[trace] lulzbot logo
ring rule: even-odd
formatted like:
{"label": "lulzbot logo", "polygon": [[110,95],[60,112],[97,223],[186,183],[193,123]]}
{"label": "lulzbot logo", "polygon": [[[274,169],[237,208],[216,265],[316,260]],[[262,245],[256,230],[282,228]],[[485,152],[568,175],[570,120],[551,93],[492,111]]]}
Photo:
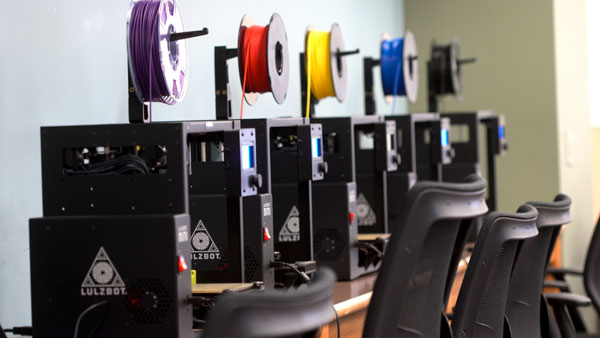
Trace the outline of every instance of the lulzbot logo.
{"label": "lulzbot logo", "polygon": [[220,251],[201,220],[200,219],[191,237],[192,255],[192,260],[211,260],[220,259]]}
{"label": "lulzbot logo", "polygon": [[279,242],[295,242],[300,241],[300,225],[299,212],[295,205],[293,206],[285,221],[283,226],[279,234]]}
{"label": "lulzbot logo", "polygon": [[88,272],[85,277],[81,287],[81,296],[112,296],[125,295],[127,294],[125,285],[123,281],[103,247],[100,248]]}
{"label": "lulzbot logo", "polygon": [[363,194],[359,194],[357,201],[357,218],[358,226],[371,226],[376,224],[376,215],[367,200]]}

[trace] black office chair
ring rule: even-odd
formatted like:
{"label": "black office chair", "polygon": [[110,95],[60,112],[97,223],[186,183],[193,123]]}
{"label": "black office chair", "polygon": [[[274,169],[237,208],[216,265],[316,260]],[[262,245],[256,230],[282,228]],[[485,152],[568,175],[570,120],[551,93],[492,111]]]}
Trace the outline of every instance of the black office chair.
{"label": "black office chair", "polygon": [[536,223],[539,234],[535,237],[524,240],[516,257],[510,282],[506,308],[506,315],[513,337],[523,337],[538,338],[550,336],[548,319],[546,309],[540,307],[544,280],[547,266],[558,236],[563,225],[571,222],[570,211],[571,199],[567,196],[559,193],[552,202],[527,202],[538,210],[538,217]]}
{"label": "black office chair", "polygon": [[247,338],[314,337],[320,327],[332,321],[335,316],[332,300],[332,293],[336,278],[334,273],[328,268],[320,268],[314,275],[314,279],[308,287],[284,291],[278,290],[237,294],[227,294],[220,297],[214,309],[209,315],[202,338],[222,338],[226,337]]}
{"label": "black office chair", "polygon": [[538,232],[535,223],[538,213],[536,209],[532,206],[525,204],[520,207],[516,213],[492,212],[485,217],[466,271],[455,308],[452,323],[452,329],[454,337],[467,338],[502,338],[504,333],[504,316],[509,283],[512,269],[516,253],[523,240],[536,236]]}
{"label": "black office chair", "polygon": [[583,280],[587,296],[590,296],[586,303],[586,297],[579,298],[579,302],[570,299],[565,303],[550,302],[556,314],[563,337],[564,338],[575,337],[600,337],[600,335],[589,334],[587,330],[582,317],[578,310],[579,307],[588,306],[591,302],[596,312],[600,317],[600,218],[599,218],[590,242],[587,253],[583,272],[579,270],[566,268],[549,268],[547,272],[555,277],[557,281],[544,283],[547,286],[556,287],[565,292],[570,292],[570,288],[565,279],[567,275],[578,276],[583,276]]}
{"label": "black office chair", "polygon": [[402,205],[399,225],[392,234],[377,279],[367,314],[363,336],[367,338],[396,337],[440,337],[441,326],[440,322],[444,316],[444,294],[450,261],[457,235],[467,219],[472,219],[486,213],[488,209],[485,200],[486,181],[472,174],[462,183],[419,182],[408,192]]}

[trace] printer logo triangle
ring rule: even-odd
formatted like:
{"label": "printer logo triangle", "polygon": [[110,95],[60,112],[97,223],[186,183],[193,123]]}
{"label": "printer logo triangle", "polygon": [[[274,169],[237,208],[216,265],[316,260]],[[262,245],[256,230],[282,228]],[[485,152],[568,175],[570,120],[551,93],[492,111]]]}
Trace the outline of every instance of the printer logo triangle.
{"label": "printer logo triangle", "polygon": [[81,296],[101,296],[124,295],[126,294],[125,284],[110,258],[104,248],[101,246],[87,273],[85,276],[81,286]]}
{"label": "printer logo triangle", "polygon": [[195,229],[191,237],[192,253],[221,253],[205,226],[201,220],[199,220]]}
{"label": "printer logo triangle", "polygon": [[300,217],[299,211],[296,206],[292,206],[292,208],[285,221],[281,230],[280,230],[278,238],[280,242],[296,242],[300,241],[300,220],[299,215]]}
{"label": "printer logo triangle", "polygon": [[374,211],[367,200],[365,196],[361,193],[358,197],[357,202],[357,214],[356,212],[357,218],[358,226],[371,226],[377,223],[376,215]]}

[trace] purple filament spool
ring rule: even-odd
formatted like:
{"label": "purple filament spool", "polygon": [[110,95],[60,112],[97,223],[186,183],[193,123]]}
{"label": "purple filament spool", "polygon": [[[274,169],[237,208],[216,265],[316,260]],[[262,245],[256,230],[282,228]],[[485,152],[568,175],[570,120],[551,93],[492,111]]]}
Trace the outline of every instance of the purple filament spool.
{"label": "purple filament spool", "polygon": [[129,12],[128,29],[128,55],[131,75],[137,95],[141,102],[159,102],[172,105],[183,99],[187,85],[187,50],[185,40],[170,41],[171,34],[183,31],[183,24],[178,7],[173,0],[141,0],[133,2]]}

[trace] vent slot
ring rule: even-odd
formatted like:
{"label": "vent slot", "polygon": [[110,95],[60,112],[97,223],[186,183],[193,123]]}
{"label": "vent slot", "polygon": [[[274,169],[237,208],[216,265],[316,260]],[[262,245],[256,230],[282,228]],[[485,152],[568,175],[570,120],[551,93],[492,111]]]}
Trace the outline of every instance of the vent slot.
{"label": "vent slot", "polygon": [[337,261],[340,257],[346,246],[344,242],[340,233],[335,229],[321,229],[315,233],[314,238],[314,246],[316,259],[319,261]]}
{"label": "vent slot", "polygon": [[245,246],[244,251],[245,282],[252,282],[257,281],[257,273],[259,269],[259,263],[255,255],[250,247]]}
{"label": "vent slot", "polygon": [[143,325],[149,325],[162,324],[171,307],[173,302],[173,298],[163,284],[158,278],[141,278],[133,282],[128,289],[128,294],[126,297],[126,305],[131,318],[136,324]]}

